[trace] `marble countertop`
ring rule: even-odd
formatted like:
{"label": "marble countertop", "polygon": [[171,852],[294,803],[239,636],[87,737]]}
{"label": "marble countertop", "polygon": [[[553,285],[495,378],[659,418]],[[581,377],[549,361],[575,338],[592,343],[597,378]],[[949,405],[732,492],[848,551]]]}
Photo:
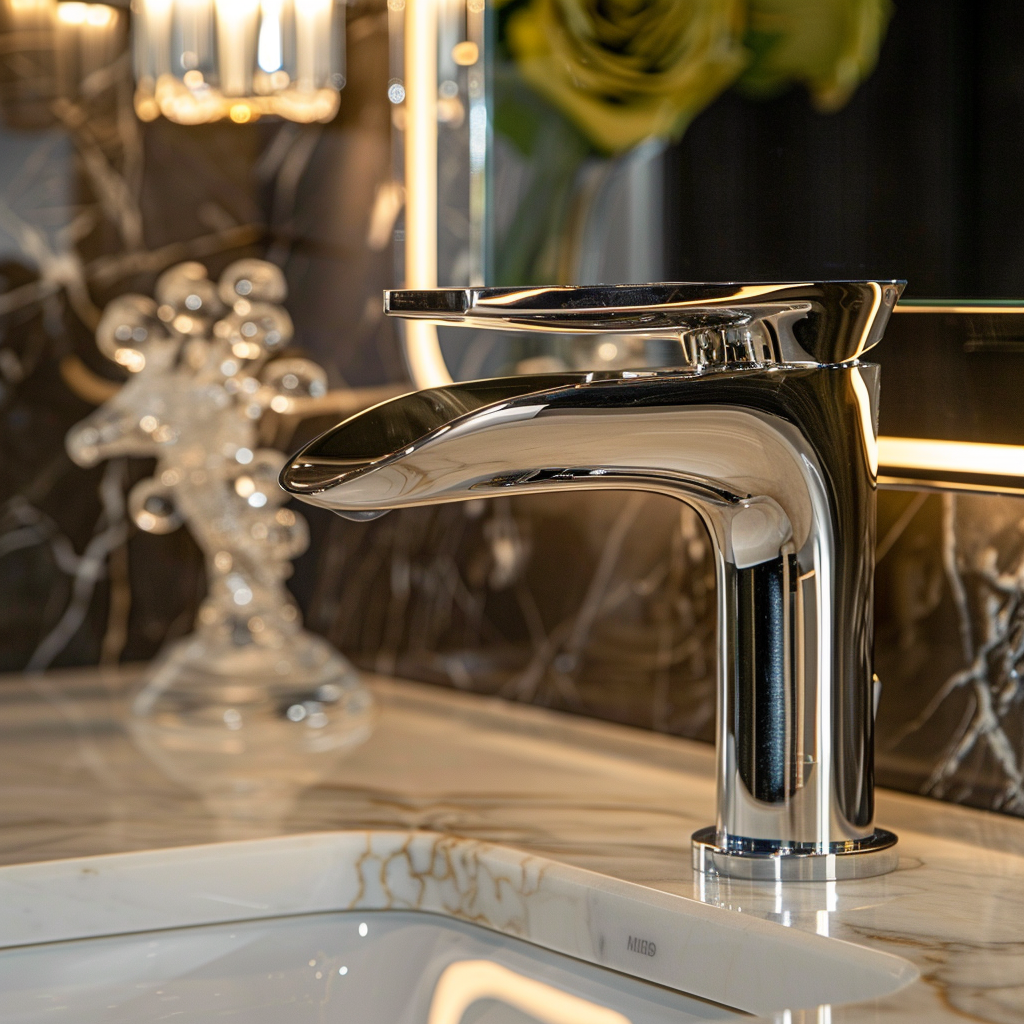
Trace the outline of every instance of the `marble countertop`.
{"label": "marble countertop", "polygon": [[[342,762],[330,780],[305,792],[273,835],[369,830],[435,833],[504,847],[746,915],[901,956],[915,965],[922,977],[896,993],[867,1003],[831,1007],[833,1022],[975,1020],[1004,1023],[1024,1019],[1024,821],[886,791],[878,793],[878,823],[900,834],[901,867],[889,876],[850,882],[784,885],[709,879],[691,872],[689,835],[714,819],[713,751],[708,747],[668,737],[430,687],[379,679],[371,682],[381,713],[373,738]],[[133,673],[93,671],[4,677],[0,700],[0,864],[15,865],[94,855],[180,847],[248,837],[260,828],[224,823],[209,816],[200,800],[167,779],[135,749],[122,725]]]}

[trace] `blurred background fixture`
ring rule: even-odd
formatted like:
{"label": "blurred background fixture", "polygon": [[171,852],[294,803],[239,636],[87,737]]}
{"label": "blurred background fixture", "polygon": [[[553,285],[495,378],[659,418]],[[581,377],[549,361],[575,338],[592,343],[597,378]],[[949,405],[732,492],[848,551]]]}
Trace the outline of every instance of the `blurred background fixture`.
{"label": "blurred background fixture", "polygon": [[[9,670],[146,660],[191,629],[207,587],[202,554],[184,531],[155,535],[128,525],[125,496],[153,464],[117,457],[86,471],[73,466],[62,448],[65,431],[113,395],[130,371],[101,353],[93,340],[101,309],[124,292],[151,294],[158,276],[177,262],[200,260],[214,280],[237,258],[265,258],[285,275],[295,335],[281,358],[311,358],[327,372],[321,404],[261,418],[259,445],[285,451],[371,401],[432,380],[573,368],[672,364],[676,353],[625,338],[597,346],[582,338],[397,332],[381,315],[380,290],[392,285],[906,276],[908,299],[1019,301],[1024,295],[1024,194],[1014,186],[1024,147],[1024,9],[1011,0],[723,0],[613,4],[584,0],[356,0],[345,6],[347,65],[334,116],[301,124],[261,106],[260,24],[285,24],[298,6],[237,5],[252,74],[250,118],[183,125],[165,116],[140,121],[128,37],[156,7],[111,13],[103,60],[58,58],[56,7],[0,0],[0,663]],[[713,731],[714,584],[709,545],[695,516],[664,499],[608,494],[550,496],[398,512],[376,523],[356,524],[309,513],[311,544],[287,584],[310,627],[360,666],[704,739]],[[1024,690],[1020,689],[1024,510],[1018,498],[912,491],[881,494],[878,559],[879,777],[882,782],[1024,814]],[[909,325],[877,349],[886,371],[881,411],[901,436],[1020,446],[1015,399],[1022,377],[1020,332],[979,315],[967,343],[937,315],[928,333]],[[182,40],[171,32],[174,90],[214,96],[214,65],[184,67]],[[281,67],[295,84],[287,34],[281,27]]]}
{"label": "blurred background fixture", "polygon": [[243,124],[268,113],[299,122],[328,122],[338,112],[339,92],[345,84],[345,4],[337,0],[134,0],[132,44],[136,82],[135,111],[145,122],[162,115],[181,124],[198,124],[226,118]]}
{"label": "blurred background fixture", "polygon": [[0,81],[2,88],[0,104],[5,122],[12,128],[39,128],[55,123],[68,106],[109,88],[110,68],[124,52],[128,42],[128,12],[115,5],[64,0],[4,0],[0,7]]}

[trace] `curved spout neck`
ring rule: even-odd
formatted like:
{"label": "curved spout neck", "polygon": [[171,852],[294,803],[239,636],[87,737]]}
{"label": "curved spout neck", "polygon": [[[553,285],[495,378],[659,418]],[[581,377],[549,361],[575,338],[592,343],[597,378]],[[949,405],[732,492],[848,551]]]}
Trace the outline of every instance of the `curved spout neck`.
{"label": "curved spout neck", "polygon": [[878,368],[859,364],[826,369],[798,368],[607,376],[574,375],[479,382],[408,395],[362,413],[319,438],[293,458],[281,477],[284,487],[311,503],[364,516],[386,509],[517,493],[596,488],[635,489],[669,495],[694,506],[707,526],[716,550],[719,599],[719,819],[715,827],[716,849],[791,851],[807,857],[869,849],[878,839],[873,827],[872,735],[873,713],[871,618],[874,522],[874,409]]}

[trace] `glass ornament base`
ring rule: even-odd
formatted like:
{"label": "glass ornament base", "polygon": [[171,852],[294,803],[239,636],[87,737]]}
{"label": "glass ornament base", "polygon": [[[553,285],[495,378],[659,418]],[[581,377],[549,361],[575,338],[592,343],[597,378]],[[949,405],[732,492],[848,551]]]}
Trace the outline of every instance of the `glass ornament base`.
{"label": "glass ornament base", "polygon": [[199,630],[169,645],[151,666],[131,704],[130,729],[137,744],[169,778],[199,793],[217,818],[269,822],[280,820],[286,814],[300,791],[326,777],[343,755],[366,740],[373,729],[373,700],[353,667],[324,640],[287,622],[254,636],[243,624],[222,622]]}

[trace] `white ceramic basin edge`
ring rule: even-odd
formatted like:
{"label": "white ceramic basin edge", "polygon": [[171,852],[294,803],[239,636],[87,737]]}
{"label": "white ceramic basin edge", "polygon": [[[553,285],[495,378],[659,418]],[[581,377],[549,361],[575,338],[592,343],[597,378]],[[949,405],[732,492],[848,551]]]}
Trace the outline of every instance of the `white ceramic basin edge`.
{"label": "white ceramic basin edge", "polygon": [[331,832],[0,867],[0,948],[172,928],[339,910],[419,910],[472,922],[560,953],[758,1015],[884,997],[917,979],[919,971],[909,962],[891,954],[800,931],[496,845],[426,832],[355,831]]}

